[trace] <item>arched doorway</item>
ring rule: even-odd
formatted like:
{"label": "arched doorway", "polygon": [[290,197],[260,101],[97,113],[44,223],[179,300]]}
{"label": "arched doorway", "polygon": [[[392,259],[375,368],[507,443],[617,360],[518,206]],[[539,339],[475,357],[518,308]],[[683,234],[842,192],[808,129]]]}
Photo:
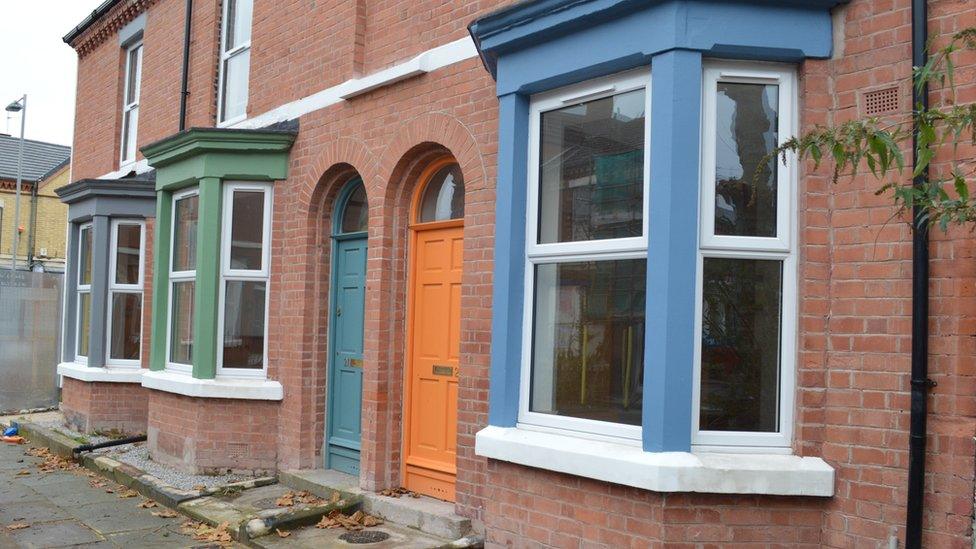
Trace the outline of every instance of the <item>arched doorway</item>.
{"label": "arched doorway", "polygon": [[344,186],[336,200],[332,236],[332,273],[331,277],[329,366],[325,447],[325,467],[358,476],[360,469],[363,345],[368,214],[367,199],[362,179],[356,176]]}
{"label": "arched doorway", "polygon": [[405,385],[403,473],[405,488],[450,502],[455,499],[457,418],[457,389],[459,365],[464,199],[464,184],[459,166],[450,156],[435,161],[423,172],[411,215],[411,267],[408,285],[407,336],[407,361]]}

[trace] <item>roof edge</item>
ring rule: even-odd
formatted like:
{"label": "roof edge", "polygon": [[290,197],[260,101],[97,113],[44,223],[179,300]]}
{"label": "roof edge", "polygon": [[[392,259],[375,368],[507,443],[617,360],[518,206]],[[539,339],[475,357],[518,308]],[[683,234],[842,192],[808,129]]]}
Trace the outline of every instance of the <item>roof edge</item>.
{"label": "roof edge", "polygon": [[124,0],[106,0],[94,10],[77,25],[71,30],[63,36],[63,42],[69,45],[86,30],[101,19],[105,15],[115,6]]}

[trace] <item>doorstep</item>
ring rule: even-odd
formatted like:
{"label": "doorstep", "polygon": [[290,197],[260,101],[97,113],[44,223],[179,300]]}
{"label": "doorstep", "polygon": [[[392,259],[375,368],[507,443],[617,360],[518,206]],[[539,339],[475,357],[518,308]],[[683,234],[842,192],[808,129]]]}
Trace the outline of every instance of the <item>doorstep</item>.
{"label": "doorstep", "polygon": [[279,482],[294,489],[305,490],[320,497],[328,497],[333,491],[337,491],[345,498],[362,497],[362,510],[370,514],[401,525],[416,529],[431,535],[452,540],[459,540],[472,534],[472,524],[470,519],[457,515],[454,510],[454,504],[423,496],[418,498],[408,497],[395,498],[365,491],[359,488],[357,477],[333,470],[315,469],[311,470],[279,471]]}

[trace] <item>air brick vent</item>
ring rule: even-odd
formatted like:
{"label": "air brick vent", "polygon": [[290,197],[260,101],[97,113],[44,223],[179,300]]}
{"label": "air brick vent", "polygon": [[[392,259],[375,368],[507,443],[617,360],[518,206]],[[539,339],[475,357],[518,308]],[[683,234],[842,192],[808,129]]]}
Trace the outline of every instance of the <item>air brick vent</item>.
{"label": "air brick vent", "polygon": [[864,93],[863,100],[864,114],[867,116],[876,116],[897,111],[899,107],[899,90],[896,86]]}

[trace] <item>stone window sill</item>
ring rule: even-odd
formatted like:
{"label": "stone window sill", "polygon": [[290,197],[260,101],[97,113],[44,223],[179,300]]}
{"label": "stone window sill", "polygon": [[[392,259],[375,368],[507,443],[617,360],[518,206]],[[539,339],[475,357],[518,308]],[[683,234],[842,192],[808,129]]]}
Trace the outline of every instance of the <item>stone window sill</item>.
{"label": "stone window sill", "polygon": [[142,385],[147,388],[198,398],[213,398],[280,401],[283,397],[283,388],[279,382],[272,380],[239,379],[233,378],[200,379],[194,378],[190,375],[164,371],[147,371],[142,377]]}
{"label": "stone window sill", "polygon": [[93,367],[73,362],[59,363],[57,369],[57,373],[62,376],[86,382],[134,383],[142,382],[143,370],[137,367]]}
{"label": "stone window sill", "polygon": [[565,435],[532,431],[525,429],[488,426],[476,434],[476,454],[488,458],[659,492],[686,492],[831,497],[834,493],[834,469],[820,458],[765,454],[729,454],[673,452],[651,453],[634,446],[591,440]]}

